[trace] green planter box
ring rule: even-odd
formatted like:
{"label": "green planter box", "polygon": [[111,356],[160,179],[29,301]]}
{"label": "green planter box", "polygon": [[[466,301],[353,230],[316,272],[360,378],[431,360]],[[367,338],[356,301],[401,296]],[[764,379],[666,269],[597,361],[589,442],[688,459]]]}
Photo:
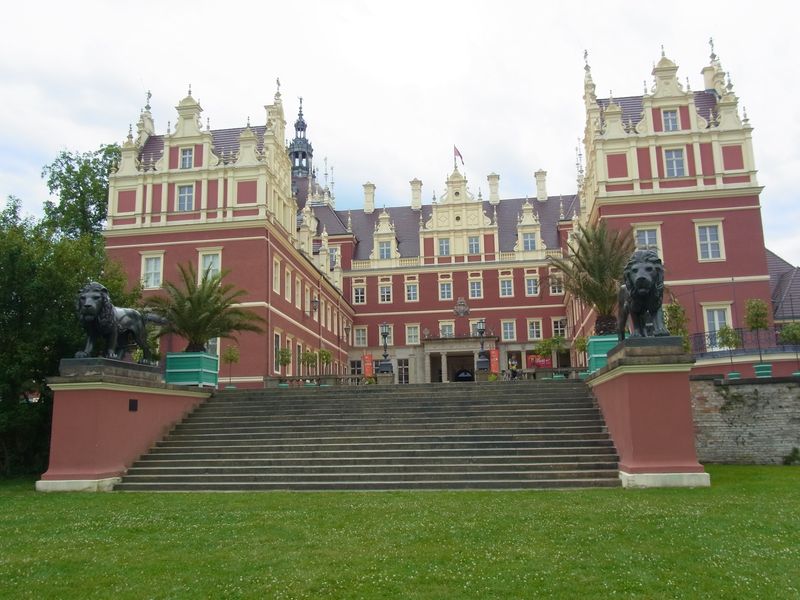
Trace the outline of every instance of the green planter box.
{"label": "green planter box", "polygon": [[754,367],[755,374],[757,378],[767,378],[772,376],[772,367],[771,363],[762,363],[760,364],[755,364]]}
{"label": "green planter box", "polygon": [[732,371],[727,374],[727,379],[731,380],[740,379],[740,372],[738,372]]}
{"label": "green planter box", "polygon": [[165,380],[168,384],[217,387],[219,360],[217,356],[199,352],[185,353],[167,353]]}
{"label": "green planter box", "polygon": [[607,353],[620,342],[617,335],[605,335],[603,336],[590,336],[587,347],[588,365],[589,372],[594,372],[607,365]]}

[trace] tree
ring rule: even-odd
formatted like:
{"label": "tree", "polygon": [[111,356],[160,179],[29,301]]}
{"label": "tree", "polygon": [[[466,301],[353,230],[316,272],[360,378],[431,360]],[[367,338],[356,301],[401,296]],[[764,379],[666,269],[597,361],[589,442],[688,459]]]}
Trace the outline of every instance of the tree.
{"label": "tree", "polygon": [[228,364],[229,368],[229,387],[231,387],[232,377],[231,370],[232,372],[232,365],[239,362],[240,358],[240,353],[237,345],[230,345],[225,348],[221,355],[222,362]]}
{"label": "tree", "polygon": [[616,310],[620,283],[625,266],[635,246],[630,230],[624,233],[608,229],[603,220],[598,225],[592,226],[579,225],[577,234],[569,246],[569,256],[562,258],[550,258],[550,262],[562,272],[565,289],[574,296],[590,305],[596,312],[595,333],[599,335],[614,334],[617,328]]}
{"label": "tree", "polygon": [[50,227],[59,234],[72,239],[91,234],[97,242],[103,240],[99,236],[107,216],[108,208],[108,177],[111,170],[120,157],[120,147],[115,144],[101,146],[98,150],[91,152],[74,152],[62,151],[52,163],[43,168],[42,175],[51,194],[58,197],[58,202],[46,201],[44,205],[44,224]]}
{"label": "tree", "polygon": [[316,352],[310,350],[306,350],[301,353],[300,362],[305,366],[307,370],[307,374],[314,367],[314,374],[316,374],[316,368],[318,356]]}
{"label": "tree", "polygon": [[32,219],[21,218],[20,201],[11,196],[0,216],[0,474],[44,471],[49,444],[49,425],[52,396],[45,384],[45,378],[58,374],[59,361],[74,354],[83,344],[83,334],[76,317],[76,297],[81,287],[90,280],[102,281],[118,306],[135,305],[139,288],[125,292],[126,277],[118,265],[107,260],[103,252],[99,252],[91,235],[72,238],[53,236],[50,228]]}
{"label": "tree", "polygon": [[332,353],[328,350],[324,349],[320,349],[318,352],[320,364],[323,366],[323,371],[327,371],[327,368],[330,364],[332,360]]}
{"label": "tree", "polygon": [[682,336],[684,352],[691,352],[691,345],[689,340],[688,317],[685,308],[679,303],[675,297],[671,295],[670,303],[663,306],[664,315],[666,327],[672,335],[676,335]]}
{"label": "tree", "polygon": [[292,354],[290,349],[286,348],[282,348],[278,351],[277,358],[278,364],[282,367],[286,367],[291,364],[292,360]]}
{"label": "tree", "polygon": [[747,299],[745,306],[745,323],[749,330],[755,331],[759,354],[759,362],[763,364],[763,359],[760,341],[760,330],[768,328],[769,324],[769,308],[763,299]]}
{"label": "tree", "polygon": [[226,269],[214,275],[205,272],[199,281],[192,262],[185,265],[178,265],[180,280],[178,286],[168,281],[163,284],[166,296],[155,296],[147,300],[146,304],[168,322],[161,329],[160,335],[175,334],[183,338],[188,342],[184,352],[205,352],[207,341],[215,337],[235,339],[234,333],[245,331],[264,333],[259,324],[266,322],[263,318],[248,309],[236,306],[238,300],[246,295],[246,290],[238,289],[232,284],[223,284],[222,280],[230,273]]}
{"label": "tree", "polygon": [[783,344],[789,344],[794,346],[795,350],[798,372],[800,372],[800,355],[798,352],[798,345],[800,345],[800,322],[793,322],[783,326],[780,332],[780,339]]}
{"label": "tree", "polygon": [[[588,338],[585,336],[579,336],[573,339],[573,346],[576,352],[585,355],[588,349]],[[577,362],[577,355],[576,360]]]}
{"label": "tree", "polygon": [[717,341],[720,346],[728,349],[731,363],[731,370],[733,370],[732,351],[742,346],[739,332],[731,327],[726,325],[724,325],[717,330],[716,333]]}

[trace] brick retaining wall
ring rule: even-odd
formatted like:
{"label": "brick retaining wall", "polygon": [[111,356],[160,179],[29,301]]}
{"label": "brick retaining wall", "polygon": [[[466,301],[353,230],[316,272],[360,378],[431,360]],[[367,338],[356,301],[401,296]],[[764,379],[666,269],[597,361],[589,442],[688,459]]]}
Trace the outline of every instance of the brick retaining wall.
{"label": "brick retaining wall", "polygon": [[703,462],[754,464],[780,464],[793,447],[800,447],[800,386],[797,379],[788,377],[773,378],[768,381],[745,379],[734,382],[727,382],[707,376],[692,377],[691,386],[692,406],[694,415],[697,458]]}

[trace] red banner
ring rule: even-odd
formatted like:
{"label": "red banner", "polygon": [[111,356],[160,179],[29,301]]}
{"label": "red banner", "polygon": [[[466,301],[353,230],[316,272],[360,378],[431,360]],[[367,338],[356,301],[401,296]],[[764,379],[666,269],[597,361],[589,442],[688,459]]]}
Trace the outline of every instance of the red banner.
{"label": "red banner", "polygon": [[373,359],[371,354],[363,354],[362,357],[362,369],[364,377],[373,377],[374,373]]}
{"label": "red banner", "polygon": [[500,360],[499,349],[489,349],[490,367],[490,372],[492,373],[499,374],[500,370]]}
{"label": "red banner", "polygon": [[527,358],[527,368],[552,368],[552,357],[545,357],[533,354],[528,354],[526,358]]}

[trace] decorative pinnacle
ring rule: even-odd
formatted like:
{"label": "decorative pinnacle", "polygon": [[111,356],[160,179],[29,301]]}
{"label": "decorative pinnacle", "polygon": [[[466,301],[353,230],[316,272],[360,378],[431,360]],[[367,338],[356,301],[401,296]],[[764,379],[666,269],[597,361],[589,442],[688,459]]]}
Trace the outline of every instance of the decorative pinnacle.
{"label": "decorative pinnacle", "polygon": [[148,90],[146,96],[146,102],[145,109],[149,111],[151,109],[150,102],[152,95],[150,90]]}
{"label": "decorative pinnacle", "polygon": [[744,124],[748,124],[749,123],[749,119],[747,113],[746,107],[743,106],[743,122]]}
{"label": "decorative pinnacle", "polygon": [[132,124],[129,124],[128,140],[128,141],[132,141],[133,138],[132,133]]}
{"label": "decorative pinnacle", "polygon": [[188,96],[192,97],[191,82],[188,87]]}
{"label": "decorative pinnacle", "polygon": [[715,54],[713,37],[710,37],[708,41],[711,51],[710,57],[712,61],[716,59],[717,55]]}
{"label": "decorative pinnacle", "polygon": [[729,71],[727,74],[727,83],[726,87],[729,93],[730,92],[731,92],[733,88],[733,85],[731,79],[731,75]]}
{"label": "decorative pinnacle", "polygon": [[590,71],[590,67],[588,61],[588,50],[587,51],[585,48],[583,57],[584,56],[585,67],[584,68],[586,72]]}
{"label": "decorative pinnacle", "polygon": [[643,88],[645,96],[647,94],[648,94],[647,84],[646,80],[643,80]]}
{"label": "decorative pinnacle", "polygon": [[687,75],[686,80],[686,82],[687,92],[691,90],[689,77]]}
{"label": "decorative pinnacle", "polygon": [[298,115],[301,119],[303,116],[303,98],[301,97],[299,97],[299,115]]}
{"label": "decorative pinnacle", "polygon": [[661,55],[663,59],[665,57],[665,53],[664,46],[665,45],[661,44]]}
{"label": "decorative pinnacle", "polygon": [[281,87],[279,76],[276,80],[277,93],[280,93],[280,85]]}
{"label": "decorative pinnacle", "polygon": [[206,125],[207,131],[210,131],[210,117],[207,117],[207,121]]}
{"label": "decorative pinnacle", "polygon": [[247,120],[246,128],[250,128],[250,118],[248,115]]}
{"label": "decorative pinnacle", "polygon": [[170,134],[171,125],[171,121],[168,121],[167,128],[167,134]]}

